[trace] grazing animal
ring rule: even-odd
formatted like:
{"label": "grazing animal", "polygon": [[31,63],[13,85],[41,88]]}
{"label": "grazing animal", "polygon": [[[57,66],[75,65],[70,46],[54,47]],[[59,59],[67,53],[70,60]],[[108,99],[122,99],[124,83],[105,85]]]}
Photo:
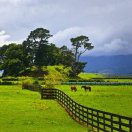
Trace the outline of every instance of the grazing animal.
{"label": "grazing animal", "polygon": [[91,93],[91,87],[89,86],[81,86],[82,89],[83,87],[85,91],[89,90]]}
{"label": "grazing animal", "polygon": [[76,93],[77,89],[76,86],[71,86],[71,91],[75,91]]}

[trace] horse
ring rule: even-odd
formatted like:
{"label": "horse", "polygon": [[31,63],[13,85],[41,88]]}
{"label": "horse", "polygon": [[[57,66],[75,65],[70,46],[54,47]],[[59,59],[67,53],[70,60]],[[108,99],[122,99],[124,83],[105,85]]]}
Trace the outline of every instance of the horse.
{"label": "horse", "polygon": [[81,86],[82,89],[83,87],[85,91],[89,90],[91,93],[91,87],[89,86]]}
{"label": "horse", "polygon": [[76,93],[77,89],[76,86],[71,86],[70,89],[71,87],[71,91],[75,91]]}

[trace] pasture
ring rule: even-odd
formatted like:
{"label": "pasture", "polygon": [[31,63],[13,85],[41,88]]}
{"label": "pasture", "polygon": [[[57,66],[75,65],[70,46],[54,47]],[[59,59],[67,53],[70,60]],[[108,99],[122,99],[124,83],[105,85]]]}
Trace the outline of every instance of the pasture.
{"label": "pasture", "polygon": [[100,86],[98,85],[94,86],[90,86],[92,87],[92,91],[90,92],[85,92],[83,88],[82,90],[80,85],[76,86],[78,91],[74,92],[70,90],[70,85],[59,85],[55,87],[58,88],[63,91],[67,94],[75,101],[82,105],[97,109],[113,113],[130,117],[132,117],[132,86]]}
{"label": "pasture", "polygon": [[66,132],[66,130],[70,132],[84,132],[88,131],[88,129],[80,125],[71,118],[65,111],[56,101],[52,100],[42,100],[40,99],[40,95],[39,93],[26,90],[21,90],[21,86],[2,86],[1,84],[0,89],[0,132],[49,132],[47,131],[56,132],[60,131],[62,132]]}

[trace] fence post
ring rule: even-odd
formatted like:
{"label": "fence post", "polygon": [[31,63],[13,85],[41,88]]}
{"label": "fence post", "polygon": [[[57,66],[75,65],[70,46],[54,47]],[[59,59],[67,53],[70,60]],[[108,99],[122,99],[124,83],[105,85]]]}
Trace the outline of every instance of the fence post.
{"label": "fence post", "polygon": [[121,128],[122,130],[121,125],[121,117],[119,117],[119,131],[121,132]]}
{"label": "fence post", "polygon": [[111,114],[111,132],[113,132],[113,116]]}
{"label": "fence post", "polygon": [[104,129],[105,131],[105,114],[103,112],[103,119]]}
{"label": "fence post", "polygon": [[89,119],[88,107],[87,110],[87,127],[88,125],[89,121],[88,117]]}
{"label": "fence post", "polygon": [[132,132],[132,120],[129,120],[130,130],[128,131]]}
{"label": "fence post", "polygon": [[93,109],[92,111],[92,131],[93,129]]}
{"label": "fence post", "polygon": [[41,89],[41,99],[43,99],[43,89]]}
{"label": "fence post", "polygon": [[99,112],[97,110],[97,128],[98,132],[99,132]]}

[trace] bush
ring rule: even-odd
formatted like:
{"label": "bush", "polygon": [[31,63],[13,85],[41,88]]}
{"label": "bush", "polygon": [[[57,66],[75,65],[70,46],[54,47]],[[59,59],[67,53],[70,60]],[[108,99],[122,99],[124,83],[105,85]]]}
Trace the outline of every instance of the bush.
{"label": "bush", "polygon": [[28,79],[28,80],[23,81],[22,84],[22,89],[30,89],[32,87],[33,83],[32,81]]}
{"label": "bush", "polygon": [[28,89],[26,90],[36,91],[40,92],[42,87],[41,88],[41,84],[40,86],[38,81],[34,81],[34,82],[28,79],[29,80],[25,80],[22,84],[22,89]]}
{"label": "bush", "polygon": [[63,81],[63,79],[62,75],[57,73],[55,74],[50,73],[46,76],[45,77],[45,82],[44,83],[46,88],[53,88],[56,86],[54,85],[60,84],[61,81]]}
{"label": "bush", "polygon": [[38,80],[43,81],[44,79],[44,77],[38,77]]}

